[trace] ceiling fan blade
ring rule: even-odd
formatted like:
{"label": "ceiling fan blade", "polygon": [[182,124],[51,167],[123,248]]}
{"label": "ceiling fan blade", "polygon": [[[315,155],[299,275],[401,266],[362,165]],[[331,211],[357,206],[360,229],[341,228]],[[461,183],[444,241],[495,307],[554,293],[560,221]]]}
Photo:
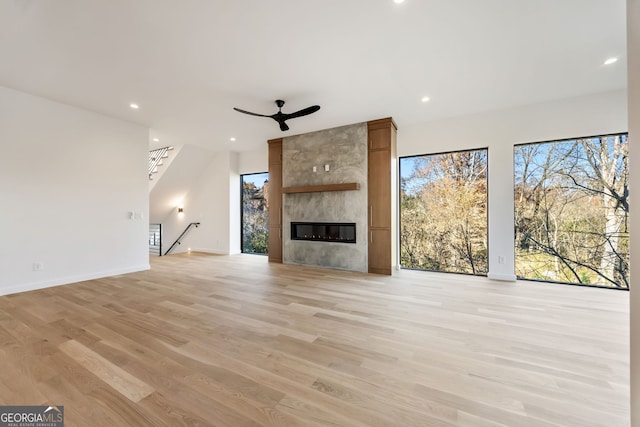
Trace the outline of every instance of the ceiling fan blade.
{"label": "ceiling fan blade", "polygon": [[321,106],[317,105],[315,105],[303,109],[293,113],[283,115],[285,120],[300,117],[311,114],[319,110]]}
{"label": "ceiling fan blade", "polygon": [[264,117],[270,117],[272,116],[260,114],[251,112],[234,107],[233,109],[236,111],[246,114],[255,116]]}
{"label": "ceiling fan blade", "polygon": [[276,104],[278,107],[279,111],[272,115],[267,115],[255,113],[238,108],[234,107],[232,108],[235,110],[242,113],[254,116],[263,117],[268,117],[273,119],[279,124],[281,131],[285,131],[289,130],[289,126],[285,122],[286,120],[299,117],[305,116],[313,113],[319,110],[321,106],[317,105],[311,106],[295,112],[288,114],[282,112],[281,109],[285,102],[281,100],[275,100]]}

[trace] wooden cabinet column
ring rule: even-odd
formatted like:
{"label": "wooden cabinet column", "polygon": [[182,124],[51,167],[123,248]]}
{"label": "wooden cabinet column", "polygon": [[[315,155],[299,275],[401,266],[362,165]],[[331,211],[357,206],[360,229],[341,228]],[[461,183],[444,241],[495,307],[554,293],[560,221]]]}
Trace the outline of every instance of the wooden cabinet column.
{"label": "wooden cabinet column", "polygon": [[397,126],[391,117],[368,122],[368,254],[368,272],[373,273],[391,275],[395,264],[395,258],[396,227],[394,202],[396,193],[395,182],[396,140]]}
{"label": "wooden cabinet column", "polygon": [[268,140],[269,152],[268,156],[269,160],[269,182],[268,189],[269,223],[268,250],[268,258],[269,262],[273,262],[282,263],[282,144],[283,138]]}

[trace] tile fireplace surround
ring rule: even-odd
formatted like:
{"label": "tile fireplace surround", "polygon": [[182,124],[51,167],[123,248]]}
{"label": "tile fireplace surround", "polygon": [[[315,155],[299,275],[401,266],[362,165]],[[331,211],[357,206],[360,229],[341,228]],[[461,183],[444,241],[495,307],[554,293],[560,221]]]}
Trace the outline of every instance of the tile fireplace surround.
{"label": "tile fireplace surround", "polygon": [[[367,238],[358,238],[356,244],[346,244],[338,242],[291,240],[291,222],[355,223],[357,236],[366,236],[367,224],[367,123],[361,123],[285,138],[282,145],[282,187],[306,186],[347,183],[359,183],[359,190],[295,193],[283,195],[282,219],[283,223],[283,263],[334,268],[362,272],[367,272]],[[329,171],[325,171],[324,165],[329,165]]]}

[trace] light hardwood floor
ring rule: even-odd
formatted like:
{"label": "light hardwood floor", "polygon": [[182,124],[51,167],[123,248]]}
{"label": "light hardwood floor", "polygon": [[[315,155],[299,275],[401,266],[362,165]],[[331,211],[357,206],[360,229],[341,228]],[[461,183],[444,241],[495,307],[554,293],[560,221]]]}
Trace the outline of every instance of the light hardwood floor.
{"label": "light hardwood floor", "polygon": [[271,264],[264,257],[247,255],[215,256],[194,253],[152,259],[151,271],[90,281],[0,298],[0,404],[64,404],[67,426],[279,425],[398,426],[629,426],[629,393],[628,292],[523,282],[503,283],[475,277],[403,271],[392,277]]}

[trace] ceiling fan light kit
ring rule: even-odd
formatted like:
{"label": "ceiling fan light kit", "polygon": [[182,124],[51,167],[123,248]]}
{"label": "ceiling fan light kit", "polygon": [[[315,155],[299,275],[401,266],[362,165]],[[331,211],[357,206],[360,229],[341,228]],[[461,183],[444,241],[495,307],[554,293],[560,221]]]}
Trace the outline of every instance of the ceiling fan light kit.
{"label": "ceiling fan light kit", "polygon": [[290,130],[288,126],[285,122],[287,120],[308,115],[313,113],[319,110],[321,106],[317,105],[311,106],[295,112],[293,113],[283,113],[281,110],[285,103],[285,101],[281,100],[276,100],[275,102],[279,110],[278,112],[272,115],[265,115],[251,112],[234,107],[233,109],[239,112],[250,115],[261,117],[267,117],[271,118],[276,121],[280,126],[280,130],[284,131]]}

